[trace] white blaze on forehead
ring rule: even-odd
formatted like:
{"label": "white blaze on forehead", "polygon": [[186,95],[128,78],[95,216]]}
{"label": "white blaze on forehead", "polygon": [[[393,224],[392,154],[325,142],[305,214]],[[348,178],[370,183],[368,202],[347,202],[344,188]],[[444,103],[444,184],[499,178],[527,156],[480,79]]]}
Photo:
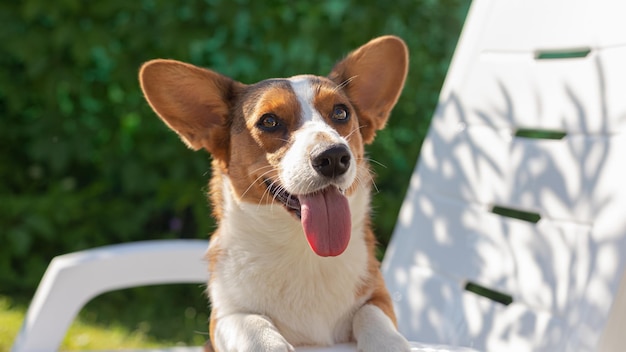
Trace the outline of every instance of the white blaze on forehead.
{"label": "white blaze on forehead", "polygon": [[[317,173],[311,166],[311,155],[313,148],[318,150],[339,144],[348,146],[346,139],[339,134],[332,126],[328,124],[314,105],[314,100],[317,90],[318,78],[308,75],[293,76],[287,80],[296,96],[302,113],[300,117],[300,125],[291,136],[292,144],[282,159],[279,175],[280,181],[285,190],[292,194],[308,194],[330,185],[329,181]],[[356,174],[356,169],[352,160],[349,169],[346,173],[335,179],[331,183],[343,190],[347,189],[352,183]]]}
{"label": "white blaze on forehead", "polygon": [[318,111],[313,107],[313,99],[315,94],[315,90],[313,86],[313,78],[310,76],[304,75],[300,75],[289,78],[288,80],[299,102],[302,112],[301,118],[303,123],[310,121],[321,121],[322,119]]}
{"label": "white blaze on forehead", "polygon": [[301,134],[313,134],[320,132],[326,133],[336,139],[338,143],[342,142],[346,143],[344,139],[340,137],[336,130],[329,126],[314,105],[314,98],[317,90],[315,87],[317,79],[313,76],[309,75],[298,75],[287,79],[291,86],[296,96],[302,112],[300,119],[301,125],[305,127],[296,133]]}

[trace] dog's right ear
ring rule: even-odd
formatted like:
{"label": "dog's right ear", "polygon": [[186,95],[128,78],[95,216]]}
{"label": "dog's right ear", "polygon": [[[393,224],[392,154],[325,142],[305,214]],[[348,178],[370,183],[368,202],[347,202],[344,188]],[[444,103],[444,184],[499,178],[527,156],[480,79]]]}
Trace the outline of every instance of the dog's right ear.
{"label": "dog's right ear", "polygon": [[179,134],[186,145],[195,150],[205,148],[215,157],[222,160],[226,160],[229,142],[228,135],[229,118],[231,102],[236,93],[243,85],[221,74],[189,64],[173,60],[164,60],[160,59],[147,62],[140,69],[139,78],[142,90],[149,104],[161,119],[172,129]]}
{"label": "dog's right ear", "polygon": [[372,143],[377,130],[384,128],[388,118],[400,95],[408,72],[408,48],[402,39],[394,36],[384,36],[373,39],[352,52],[335,66],[328,77],[344,89],[357,110],[361,133],[366,144]]}

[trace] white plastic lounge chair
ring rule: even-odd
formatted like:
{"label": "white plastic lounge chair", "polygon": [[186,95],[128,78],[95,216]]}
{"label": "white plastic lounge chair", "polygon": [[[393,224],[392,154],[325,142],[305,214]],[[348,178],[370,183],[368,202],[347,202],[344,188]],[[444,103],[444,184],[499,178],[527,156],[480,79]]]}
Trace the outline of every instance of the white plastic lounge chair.
{"label": "white plastic lounge chair", "polygon": [[[12,348],[13,352],[51,351],[58,348],[69,326],[80,309],[92,298],[102,293],[130,287],[166,283],[206,283],[208,278],[207,266],[203,259],[209,241],[197,240],[160,240],[114,245],[68,254],[54,258],[44,275],[26,315],[22,329]],[[298,352],[356,352],[356,346],[348,343],[328,348],[298,348]],[[468,350],[460,348],[412,343],[412,350],[425,352],[464,351]],[[173,352],[203,352],[203,347],[178,347],[159,350]]]}
{"label": "white plastic lounge chair", "polygon": [[440,96],[440,100],[399,217],[392,243],[388,247],[383,268],[387,285],[395,298],[401,331],[412,340],[433,343],[457,344],[487,351],[626,351],[626,286],[618,292],[626,264],[626,50],[626,1],[568,0],[490,0],[474,1]]}
{"label": "white plastic lounge chair", "polygon": [[[626,3],[616,0],[474,0],[460,41],[440,97],[440,101],[383,264],[386,281],[396,304],[400,329],[411,340],[434,344],[469,346],[484,351],[621,351],[626,344],[623,327],[626,321],[626,223],[626,151],[626,20]],[[205,265],[200,262],[206,241],[186,242],[155,242],[114,246],[58,257],[50,266],[39,287],[13,351],[45,351],[57,348],[75,313],[90,298],[102,291],[152,283],[206,281]],[[413,350],[440,351],[447,348],[416,344]],[[354,346],[339,346],[323,351],[354,351]],[[98,274],[98,281],[75,285],[76,280],[86,280]],[[106,287],[99,286],[102,277],[111,278]],[[145,265],[156,258],[162,266]]]}

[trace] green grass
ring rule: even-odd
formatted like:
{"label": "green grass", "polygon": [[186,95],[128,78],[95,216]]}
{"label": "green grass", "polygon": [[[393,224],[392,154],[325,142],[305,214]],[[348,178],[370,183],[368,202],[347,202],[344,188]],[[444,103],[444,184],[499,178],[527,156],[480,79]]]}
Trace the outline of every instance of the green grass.
{"label": "green grass", "polygon": [[[123,326],[117,325],[112,325],[107,327],[87,322],[80,317],[73,322],[62,344],[61,349],[66,350],[104,349],[135,348],[146,348],[157,347],[167,345],[167,341],[159,341],[139,329],[131,330]],[[18,333],[25,315],[25,308],[15,305],[9,297],[0,296],[0,351],[9,351],[12,344]]]}
{"label": "green grass", "polygon": [[[179,287],[173,286],[157,286],[112,292],[95,298],[83,308],[70,327],[61,345],[61,350],[98,350],[121,349],[139,349],[188,345],[202,345],[207,339],[207,327],[208,309],[204,298],[193,299],[201,289],[196,287]],[[17,303],[27,300],[0,295],[0,352],[9,351],[11,346],[21,327],[28,304]],[[161,297],[167,292],[180,294],[181,301],[176,304],[155,304],[153,295]],[[192,291],[192,300],[184,294]]]}
{"label": "green grass", "polygon": [[160,342],[151,337],[146,335],[144,331],[138,330],[130,331],[124,327],[120,326],[110,326],[106,328],[99,326],[86,323],[78,319],[71,326],[62,344],[62,350],[93,350],[98,349],[145,348],[170,346],[174,344]]}
{"label": "green grass", "polygon": [[8,298],[0,296],[0,351],[9,351],[12,343],[20,328],[24,315],[24,311],[11,306],[11,302]]}

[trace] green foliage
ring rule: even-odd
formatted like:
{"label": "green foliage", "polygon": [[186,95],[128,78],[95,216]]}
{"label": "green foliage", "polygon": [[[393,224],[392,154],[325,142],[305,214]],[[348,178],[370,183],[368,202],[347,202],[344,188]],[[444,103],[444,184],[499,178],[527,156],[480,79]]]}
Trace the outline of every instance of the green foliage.
{"label": "green foliage", "polygon": [[413,168],[469,3],[463,0],[379,0],[370,2],[333,0],[315,2],[232,0],[185,1],[145,0],[131,1],[25,0],[0,3],[0,180],[0,292],[31,296],[51,257],[64,253],[107,244],[149,239],[186,237],[205,238],[214,227],[205,195],[209,176],[209,158],[205,152],[191,153],[156,117],[143,100],[137,81],[137,71],[142,62],[154,58],[173,58],[212,68],[247,84],[270,77],[283,77],[301,73],[326,74],[344,54],[380,34],[397,34],[406,40],[412,54],[407,85],[387,127],[368,150],[376,171],[378,194],[374,196],[375,224],[382,245],[388,241]]}

